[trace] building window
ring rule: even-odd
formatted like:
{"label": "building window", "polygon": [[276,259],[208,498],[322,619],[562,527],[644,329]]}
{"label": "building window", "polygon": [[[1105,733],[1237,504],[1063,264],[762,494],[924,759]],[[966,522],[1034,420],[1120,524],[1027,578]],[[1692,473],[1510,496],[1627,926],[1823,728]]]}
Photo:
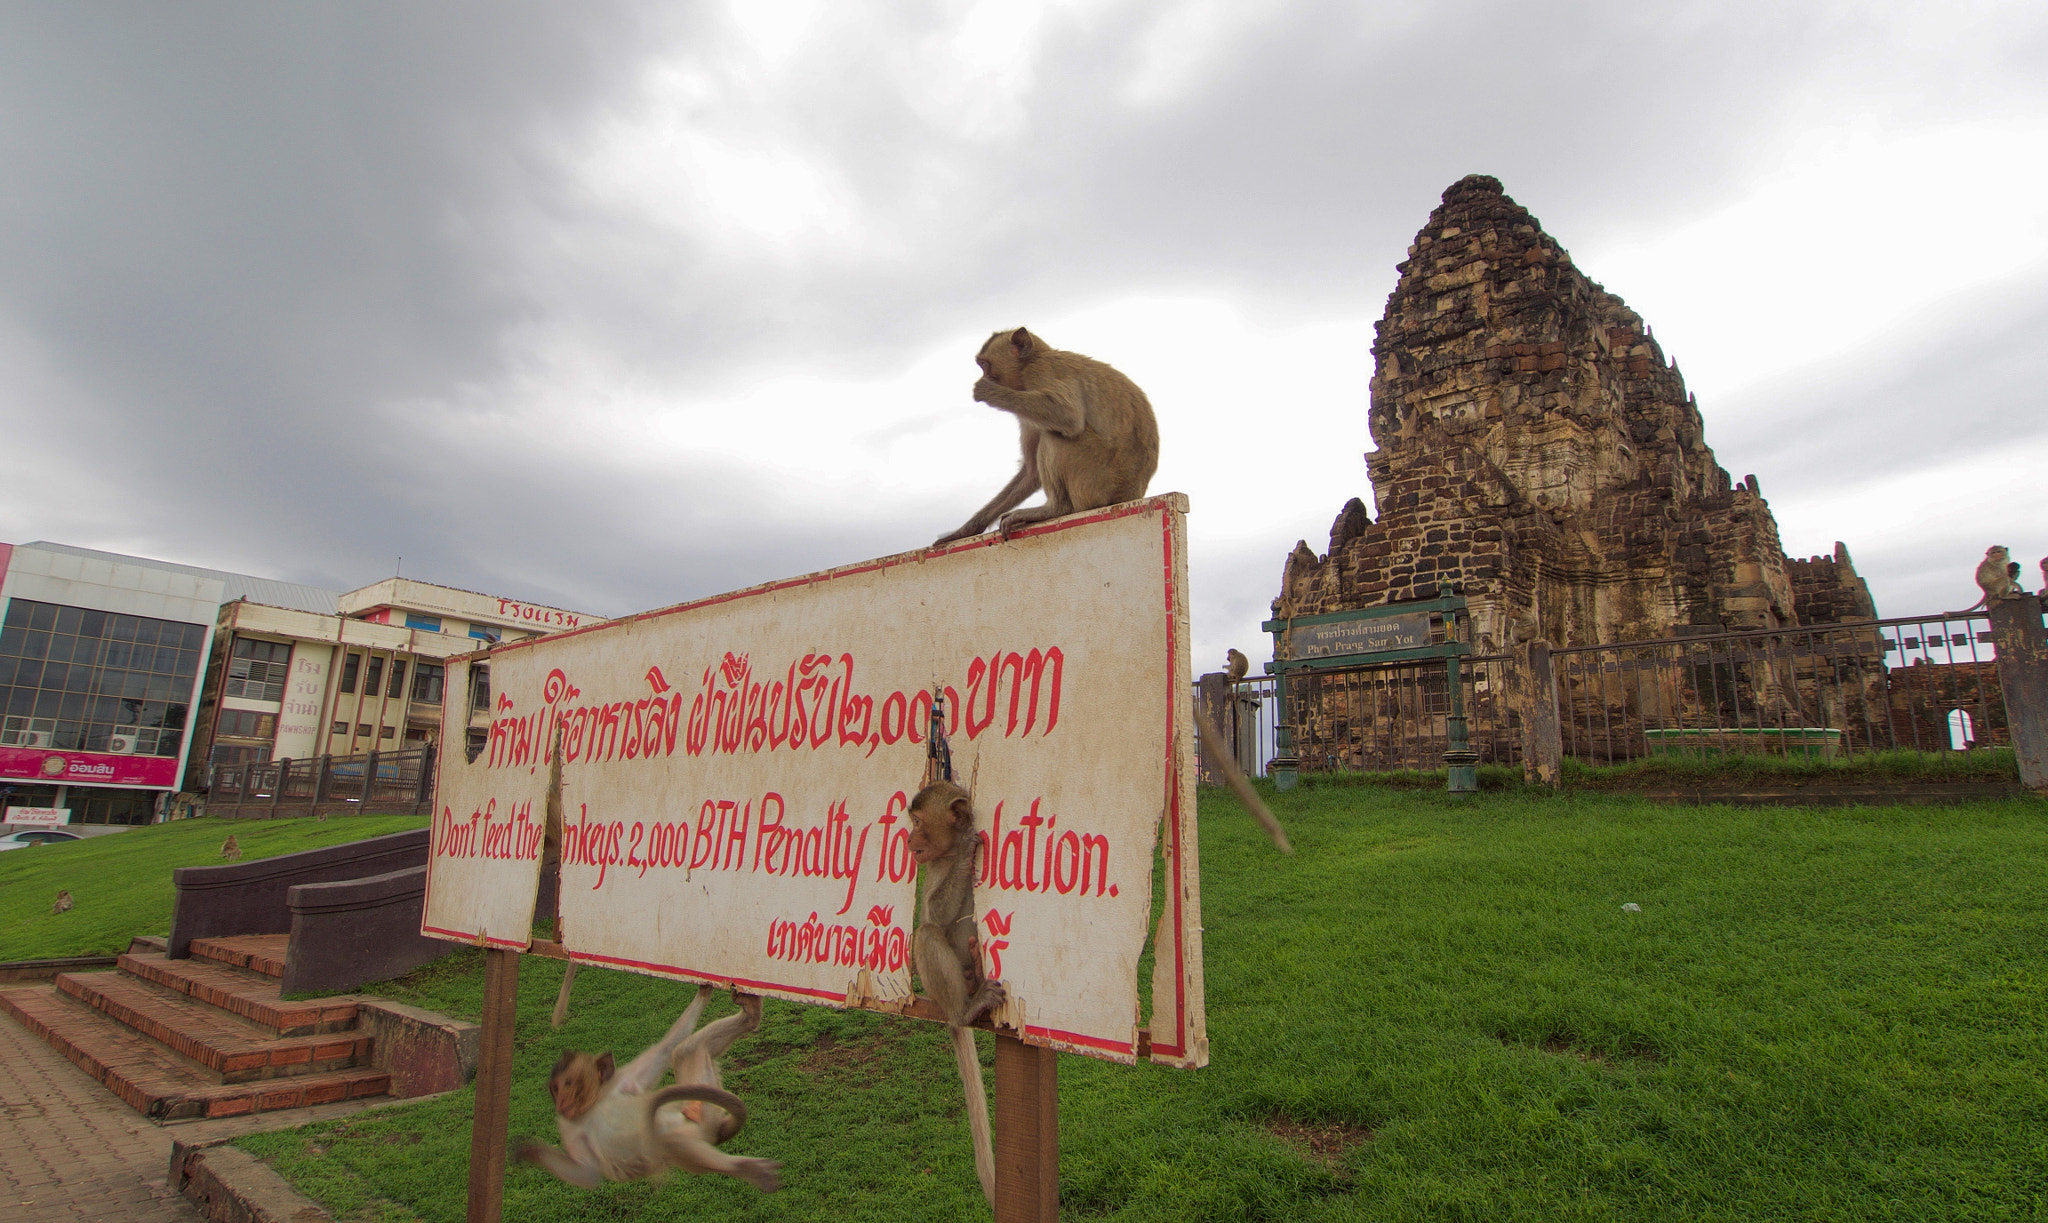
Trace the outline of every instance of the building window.
{"label": "building window", "polygon": [[380,727],[378,738],[383,739],[391,739],[395,737],[395,728],[391,726]]}
{"label": "building window", "polygon": [[357,724],[357,737],[366,737],[370,735],[373,729],[370,724]]}
{"label": "building window", "polygon": [[443,695],[444,669],[442,665],[421,662],[415,667],[411,696],[412,701],[441,704]]}
{"label": "building window", "polygon": [[394,659],[392,663],[389,681],[386,691],[388,696],[402,699],[405,695],[405,682],[407,666],[407,661],[403,659]]}
{"label": "building window", "polygon": [[488,626],[473,624],[469,628],[468,633],[469,637],[492,643],[498,643],[502,637],[502,631]]}
{"label": "building window", "polygon": [[478,664],[470,667],[471,699],[471,710],[488,710],[490,703],[490,684],[489,669],[487,665]]}
{"label": "building window", "polygon": [[418,615],[408,612],[405,618],[405,628],[440,633],[443,623],[439,617]]}
{"label": "building window", "polygon": [[277,714],[237,709],[226,709],[221,712],[217,725],[217,735],[241,738],[274,738]]}
{"label": "building window", "polygon": [[361,654],[349,653],[345,659],[339,684],[339,693],[352,694],[356,692],[359,673],[362,658]]}
{"label": "building window", "polygon": [[379,693],[384,661],[383,657],[371,656],[369,660],[363,691],[364,697],[377,697]]}
{"label": "building window", "polygon": [[98,788],[86,789],[72,789],[66,799],[73,810],[73,823],[96,824],[144,825],[154,822],[158,791],[130,791]]}
{"label": "building window", "polygon": [[331,726],[331,735],[344,736],[348,734],[349,727],[349,723],[345,721],[334,721]]}
{"label": "building window", "polygon": [[181,751],[187,712],[185,698],[191,690],[208,629],[204,626],[17,599],[10,600],[0,627],[0,746],[175,756]]}
{"label": "building window", "polygon": [[218,768],[237,769],[248,763],[268,761],[272,748],[267,745],[259,746],[224,744],[216,744],[210,751],[209,764]]}
{"label": "building window", "polygon": [[270,701],[281,701],[289,674],[290,644],[237,637],[234,643],[228,669],[225,694],[231,696]]}

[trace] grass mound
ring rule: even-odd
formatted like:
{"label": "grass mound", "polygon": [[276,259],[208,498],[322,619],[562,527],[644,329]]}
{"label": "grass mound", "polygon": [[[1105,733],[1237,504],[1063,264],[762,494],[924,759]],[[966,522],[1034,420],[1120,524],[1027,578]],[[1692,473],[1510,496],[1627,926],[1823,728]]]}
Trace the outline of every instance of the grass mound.
{"label": "grass mound", "polygon": [[[168,933],[175,892],[170,873],[176,867],[221,864],[220,846],[229,832],[235,833],[244,861],[327,846],[425,826],[427,816],[370,816],[270,821],[203,819],[180,821],[0,853],[0,961],[122,953],[134,935]],[[59,890],[71,892],[75,907],[62,915],[50,911]]]}

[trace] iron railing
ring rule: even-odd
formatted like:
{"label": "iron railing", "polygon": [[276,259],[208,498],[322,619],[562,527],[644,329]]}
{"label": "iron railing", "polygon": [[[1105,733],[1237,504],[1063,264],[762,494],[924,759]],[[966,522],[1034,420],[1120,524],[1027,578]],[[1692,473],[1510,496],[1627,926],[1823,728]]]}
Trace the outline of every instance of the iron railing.
{"label": "iron railing", "polygon": [[1897,749],[1944,753],[2010,743],[1987,617],[1942,615],[1698,636],[1552,651],[1564,753],[1587,763],[1619,762],[1649,755],[1754,752],[1825,757]]}
{"label": "iron railing", "polygon": [[435,750],[428,748],[389,753],[321,757],[298,761],[279,760],[210,766],[206,815],[238,817],[294,816],[352,811],[420,814],[432,811]]}
{"label": "iron railing", "polygon": [[[1981,613],[1891,619],[1771,630],[1724,632],[1551,651],[1563,754],[1589,764],[1617,763],[1654,755],[1752,753],[1828,757],[1895,749],[1952,752],[2010,744],[1988,617]],[[1451,704],[1445,662],[1430,660],[1290,672],[1281,686],[1269,675],[1233,685],[1224,713],[1234,707],[1250,729],[1238,737],[1240,764],[1261,776],[1277,750],[1280,726],[1289,726],[1302,771],[1379,771],[1444,768]],[[1459,659],[1463,710],[1480,764],[1516,764],[1522,759],[1522,717],[1507,696],[1520,656],[1482,653]]]}
{"label": "iron railing", "polygon": [[[1215,708],[1208,710],[1226,743],[1232,745],[1234,758],[1240,769],[1250,776],[1265,776],[1269,762],[1276,753],[1279,725],[1275,678],[1261,675],[1224,685],[1222,698]],[[1202,692],[1198,681],[1195,693],[1195,708],[1202,711]],[[1208,777],[1205,770],[1203,781],[1215,782],[1221,779]]]}

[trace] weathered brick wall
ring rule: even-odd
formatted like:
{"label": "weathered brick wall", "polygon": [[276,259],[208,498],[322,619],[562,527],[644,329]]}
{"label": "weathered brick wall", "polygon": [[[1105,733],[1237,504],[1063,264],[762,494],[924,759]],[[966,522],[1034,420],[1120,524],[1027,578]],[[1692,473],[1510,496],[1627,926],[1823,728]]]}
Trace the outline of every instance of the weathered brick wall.
{"label": "weathered brick wall", "polygon": [[1444,586],[1468,596],[1480,647],[1506,645],[1515,629],[1568,646],[1660,637],[1693,629],[1773,628],[1801,622],[1802,606],[1840,618],[1870,599],[1841,545],[1825,572],[1812,561],[1788,566],[1772,515],[1752,476],[1733,484],[1705,443],[1698,407],[1639,316],[1576,269],[1563,249],[1491,178],[1472,175],[1450,187],[1415,240],[1376,333],[1369,424],[1377,449],[1367,455],[1378,521],[1356,497],[1338,514],[1324,555],[1300,543],[1286,562],[1275,615],[1293,616],[1431,598]]}
{"label": "weathered brick wall", "polygon": [[2011,742],[2002,689],[1994,662],[1934,663],[1919,661],[1912,665],[1892,668],[1889,673],[1889,703],[1892,734],[1900,745],[1926,750],[1950,750],[1952,743],[1948,716],[1957,708],[1966,712],[1977,746],[2009,746]]}
{"label": "weathered brick wall", "polygon": [[1866,584],[1856,573],[1846,546],[1838,540],[1832,557],[1788,558],[1786,568],[1794,593],[1795,613],[1801,625],[1829,624],[1858,619],[1875,618],[1876,612]]}

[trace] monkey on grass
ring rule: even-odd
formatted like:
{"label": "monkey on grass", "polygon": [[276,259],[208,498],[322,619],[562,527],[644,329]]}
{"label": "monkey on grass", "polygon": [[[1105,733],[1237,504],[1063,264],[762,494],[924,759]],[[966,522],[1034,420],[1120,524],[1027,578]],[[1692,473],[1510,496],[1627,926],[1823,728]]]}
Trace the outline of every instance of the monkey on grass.
{"label": "monkey on grass", "polygon": [[[692,1033],[713,986],[705,983],[670,1031],[620,1070],[609,1051],[599,1056],[565,1050],[548,1079],[562,1148],[522,1141],[514,1152],[518,1158],[537,1163],[565,1183],[594,1189],[604,1180],[619,1181],[661,1177],[673,1166],[692,1173],[717,1172],[747,1181],[766,1193],[780,1189],[779,1164],[768,1159],[735,1157],[717,1149],[744,1127],[748,1111],[737,1097],[723,1089],[717,1060],[737,1038],[759,1026],[762,1002],[758,996],[739,995],[740,1011]],[[659,1090],[652,1090],[672,1064],[677,1082]]]}
{"label": "monkey on grass", "polygon": [[976,846],[973,805],[966,789],[943,779],[922,788],[911,803],[908,848],[924,872],[919,920],[912,939],[913,963],[924,991],[945,1014],[965,1098],[977,1176],[990,1203],[994,1206],[994,1160],[987,1098],[971,1023],[1007,1000],[1003,984],[983,978],[973,916]]}
{"label": "monkey on grass", "polygon": [[[1016,475],[960,528],[937,539],[934,546],[983,533],[995,521],[1006,539],[1017,527],[1143,497],[1157,465],[1159,443],[1156,420],[1145,394],[1128,378],[1107,364],[1081,355],[1054,349],[1024,328],[993,333],[976,358],[983,374],[972,389],[975,400],[1015,415],[1019,423],[1021,463]],[[1041,507],[1015,508],[1042,487],[1047,498]]]}
{"label": "monkey on grass", "polygon": [[224,860],[231,862],[239,861],[242,855],[236,836],[231,832],[225,839],[221,846],[220,853]]}

